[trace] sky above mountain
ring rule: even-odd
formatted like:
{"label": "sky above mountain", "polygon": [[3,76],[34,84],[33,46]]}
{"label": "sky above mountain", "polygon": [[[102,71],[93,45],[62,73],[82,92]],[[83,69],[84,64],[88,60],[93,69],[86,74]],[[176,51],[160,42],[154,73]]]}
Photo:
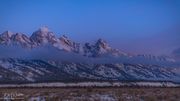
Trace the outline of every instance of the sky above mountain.
{"label": "sky above mountain", "polygon": [[172,51],[178,49],[180,46],[180,1],[178,0],[113,0],[0,0],[0,34],[6,30],[10,30],[13,32],[21,32],[30,35],[41,26],[47,26],[58,36],[65,34],[75,41],[81,42],[92,41],[102,38],[106,40],[112,47],[116,48],[132,53],[163,55],[171,54]]}

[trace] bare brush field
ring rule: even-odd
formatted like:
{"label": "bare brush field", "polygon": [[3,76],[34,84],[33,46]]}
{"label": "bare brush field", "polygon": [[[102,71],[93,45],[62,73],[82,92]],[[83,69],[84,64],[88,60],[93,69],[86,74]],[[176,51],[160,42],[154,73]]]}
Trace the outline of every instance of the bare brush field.
{"label": "bare brush field", "polygon": [[151,88],[139,87],[141,88],[135,87],[136,88],[128,87],[124,87],[114,88],[116,87],[110,88],[90,88],[92,87],[84,88],[76,88],[70,87],[72,88],[0,88],[0,99],[3,101],[180,101],[180,88]]}

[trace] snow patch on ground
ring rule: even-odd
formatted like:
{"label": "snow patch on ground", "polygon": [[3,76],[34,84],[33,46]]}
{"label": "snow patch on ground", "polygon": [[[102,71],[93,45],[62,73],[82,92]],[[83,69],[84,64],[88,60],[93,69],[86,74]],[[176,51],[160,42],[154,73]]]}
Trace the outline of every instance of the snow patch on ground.
{"label": "snow patch on ground", "polygon": [[0,85],[0,87],[114,87],[129,86],[140,86],[155,87],[180,87],[180,84],[176,84],[171,82],[87,82],[71,83],[64,83],[58,82],[56,83],[40,83],[24,84],[4,84]]}

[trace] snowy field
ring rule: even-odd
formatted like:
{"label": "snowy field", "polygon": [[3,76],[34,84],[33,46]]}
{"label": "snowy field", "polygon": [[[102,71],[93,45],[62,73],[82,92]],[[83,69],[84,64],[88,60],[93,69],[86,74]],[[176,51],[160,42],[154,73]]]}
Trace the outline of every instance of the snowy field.
{"label": "snowy field", "polygon": [[86,82],[70,83],[55,82],[53,83],[38,83],[22,84],[0,84],[0,88],[9,87],[16,87],[14,88],[19,87],[122,87],[124,86],[133,87],[131,86],[135,87],[133,86],[137,87],[135,86],[148,87],[180,87],[180,83],[166,82]]}
{"label": "snowy field", "polygon": [[3,101],[180,101],[180,88],[170,88],[154,87],[156,88],[148,87],[108,87],[104,88],[90,87],[75,88],[71,87],[67,88],[48,88],[44,87],[46,88],[0,88],[0,99]]}
{"label": "snowy field", "polygon": [[43,83],[21,84],[1,84],[0,87],[0,100],[7,101],[180,101],[180,84],[176,84],[171,82],[90,82],[68,83],[62,83],[59,82],[55,83]]}

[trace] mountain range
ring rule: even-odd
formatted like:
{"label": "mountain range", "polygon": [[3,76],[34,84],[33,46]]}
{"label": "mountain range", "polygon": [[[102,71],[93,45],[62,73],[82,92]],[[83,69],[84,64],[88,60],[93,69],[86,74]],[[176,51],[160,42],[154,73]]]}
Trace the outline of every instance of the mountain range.
{"label": "mountain range", "polygon": [[[109,44],[103,39],[99,39],[94,43],[87,43],[81,44],[70,40],[67,36],[63,35],[61,37],[57,38],[54,33],[50,31],[47,27],[41,27],[36,31],[29,37],[24,34],[20,33],[13,33],[9,31],[3,32],[5,33],[0,34],[0,45],[8,47],[13,46],[20,46],[24,49],[32,50],[47,45],[47,44],[60,51],[64,52],[64,54],[72,53],[92,60],[101,59],[110,59],[108,61],[115,59],[117,62],[90,63],[67,61],[58,61],[38,59],[28,59],[20,58],[4,57],[0,57],[0,83],[21,83],[44,82],[66,82],[89,81],[163,81],[180,82],[180,65],[176,63],[174,59],[167,57],[148,55],[131,55],[127,53],[120,50],[111,48]],[[54,54],[53,52],[49,53]]]}

